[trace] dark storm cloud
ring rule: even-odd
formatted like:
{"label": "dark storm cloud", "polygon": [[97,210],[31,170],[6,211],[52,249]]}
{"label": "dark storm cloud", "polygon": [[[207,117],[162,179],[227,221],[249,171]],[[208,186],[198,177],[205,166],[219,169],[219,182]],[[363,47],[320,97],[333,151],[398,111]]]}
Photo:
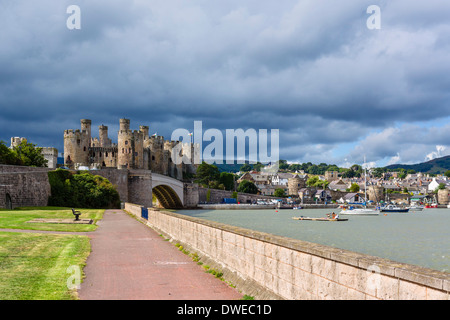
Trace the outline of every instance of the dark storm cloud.
{"label": "dark storm cloud", "polygon": [[[449,31],[450,3],[436,0],[424,2],[396,1],[319,1],[299,0],[281,1],[138,1],[48,1],[4,1],[0,3],[2,27],[0,34],[0,86],[1,126],[0,139],[9,140],[10,136],[26,136],[40,144],[53,144],[62,151],[62,130],[79,128],[79,118],[92,118],[94,128],[102,123],[110,127],[110,135],[114,140],[119,118],[130,118],[135,129],[140,125],[150,125],[150,130],[169,137],[175,128],[192,129],[194,120],[202,120],[205,128],[231,128],[280,129],[281,157],[306,161],[310,159],[327,162],[339,148],[340,143],[355,143],[357,149],[348,155],[353,157],[375,133],[395,127],[397,122],[411,122],[450,117],[448,86],[450,82]],[[380,5],[382,14],[382,30],[370,30],[366,27],[367,7],[373,4]],[[66,25],[66,7],[76,3],[81,9],[81,30],[67,30]],[[373,158],[394,157],[402,144],[390,134],[391,144],[387,149],[374,148]],[[419,151],[428,153],[435,149],[437,139],[430,139]]]}

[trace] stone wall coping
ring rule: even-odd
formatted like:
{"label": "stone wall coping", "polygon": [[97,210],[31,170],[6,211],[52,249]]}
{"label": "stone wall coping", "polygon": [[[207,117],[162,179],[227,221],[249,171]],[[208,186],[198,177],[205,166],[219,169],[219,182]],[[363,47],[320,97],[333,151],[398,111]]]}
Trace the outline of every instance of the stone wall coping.
{"label": "stone wall coping", "polygon": [[[160,209],[159,213],[190,221],[207,226],[246,237],[280,246],[285,248],[310,254],[362,269],[369,270],[376,270],[385,275],[407,281],[412,282],[432,288],[449,292],[450,290],[450,273],[440,271],[432,269],[403,263],[399,263],[391,260],[345,250],[300,240],[275,235],[225,224],[184,215]],[[147,208],[150,210],[156,210],[153,208]]]}

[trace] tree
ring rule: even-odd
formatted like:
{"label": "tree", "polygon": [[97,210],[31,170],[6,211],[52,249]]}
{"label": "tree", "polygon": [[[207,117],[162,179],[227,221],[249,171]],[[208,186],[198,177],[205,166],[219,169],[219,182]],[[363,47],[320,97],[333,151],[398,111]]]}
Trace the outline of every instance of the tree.
{"label": "tree", "polygon": [[447,177],[450,177],[450,170],[448,170],[443,174]]}
{"label": "tree", "polygon": [[13,165],[18,164],[15,155],[10,148],[7,147],[4,141],[0,141],[0,164],[6,164]]}
{"label": "tree", "polygon": [[287,160],[280,160],[278,161],[279,169],[284,170],[288,169],[289,167],[288,162],[287,164]]}
{"label": "tree", "polygon": [[219,180],[220,174],[220,172],[217,166],[203,162],[199,165],[197,169],[196,176],[196,182],[205,186],[210,186],[211,182]]}
{"label": "tree", "polygon": [[314,176],[310,178],[309,178],[306,183],[308,187],[317,187],[325,189],[327,188],[330,182],[326,180],[321,180],[317,177],[319,176]]}
{"label": "tree", "polygon": [[240,167],[239,171],[244,172],[248,172],[252,170],[252,166],[251,166],[248,164],[244,164]]}
{"label": "tree", "polygon": [[275,189],[274,194],[275,197],[285,197],[285,190],[280,188],[276,188],[278,189]]}
{"label": "tree", "polygon": [[13,148],[13,153],[16,159],[18,164],[26,166],[39,167],[47,167],[47,161],[42,154],[42,148],[36,146],[35,144],[29,143],[24,139],[21,143]]}
{"label": "tree", "polygon": [[223,172],[221,172],[219,178],[219,183],[223,185],[225,189],[226,190],[230,190],[228,191],[234,190],[234,183],[235,175],[231,173]]}
{"label": "tree", "polygon": [[354,193],[359,191],[360,190],[360,186],[356,183],[352,183],[349,189],[350,192]]}
{"label": "tree", "polygon": [[306,186],[312,187],[316,186],[316,184],[319,180],[320,179],[316,176],[312,176],[312,177],[308,179],[306,183],[308,185]]}
{"label": "tree", "polygon": [[445,190],[446,188],[446,187],[445,183],[440,183],[436,190]]}
{"label": "tree", "polygon": [[257,163],[253,165],[253,170],[257,171],[258,172],[262,170],[262,167],[263,169],[265,165],[264,165],[259,162],[257,162]]}
{"label": "tree", "polygon": [[256,194],[258,193],[258,189],[256,185],[252,182],[247,180],[243,180],[239,185],[237,191],[240,192],[245,193]]}
{"label": "tree", "polygon": [[114,186],[106,179],[100,176],[90,174],[86,172],[78,174],[73,174],[66,170],[58,169],[48,173],[51,190],[51,195],[47,203],[52,206],[56,206],[82,208],[120,208],[120,198],[118,193]]}

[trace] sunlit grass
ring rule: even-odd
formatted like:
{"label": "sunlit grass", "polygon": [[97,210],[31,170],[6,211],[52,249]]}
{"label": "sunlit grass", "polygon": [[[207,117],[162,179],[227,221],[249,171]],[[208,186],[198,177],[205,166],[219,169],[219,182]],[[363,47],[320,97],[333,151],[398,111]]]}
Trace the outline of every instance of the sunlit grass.
{"label": "sunlit grass", "polygon": [[0,210],[0,228],[37,230],[50,231],[71,231],[75,232],[94,231],[97,227],[96,222],[102,218],[105,209],[75,209],[82,212],[80,219],[92,219],[94,220],[93,224],[60,224],[38,223],[29,223],[27,222],[38,218],[47,219],[75,219],[70,208],[48,207],[29,207],[25,208],[17,208],[13,210]]}
{"label": "sunlit grass", "polygon": [[77,298],[76,289],[69,288],[68,281],[72,274],[67,272],[67,267],[76,266],[82,270],[90,250],[90,244],[87,236],[28,233],[0,232],[0,300],[65,300]]}

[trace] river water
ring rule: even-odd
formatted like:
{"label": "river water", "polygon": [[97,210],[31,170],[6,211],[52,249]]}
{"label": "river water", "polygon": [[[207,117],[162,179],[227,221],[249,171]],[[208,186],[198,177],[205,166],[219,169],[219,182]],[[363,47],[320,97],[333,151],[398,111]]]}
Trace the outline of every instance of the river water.
{"label": "river water", "polygon": [[[292,220],[293,216],[316,217],[324,217],[331,212],[330,209],[303,209],[299,210],[285,209],[276,211],[275,209],[266,209],[264,210],[178,210],[177,213],[240,227],[343,249],[388,259],[398,262],[416,265],[446,272],[450,272],[450,209],[425,209],[421,211],[405,213],[381,213],[377,216],[341,216],[341,218],[348,218],[348,221],[336,222],[306,221]],[[340,212],[339,208],[334,212]]]}

